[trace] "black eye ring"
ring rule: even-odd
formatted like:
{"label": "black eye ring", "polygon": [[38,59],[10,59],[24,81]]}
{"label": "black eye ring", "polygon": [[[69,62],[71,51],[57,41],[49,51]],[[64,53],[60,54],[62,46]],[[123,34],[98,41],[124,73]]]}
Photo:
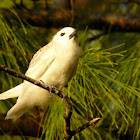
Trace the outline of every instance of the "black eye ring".
{"label": "black eye ring", "polygon": [[66,33],[61,33],[61,36],[64,36],[65,34]]}

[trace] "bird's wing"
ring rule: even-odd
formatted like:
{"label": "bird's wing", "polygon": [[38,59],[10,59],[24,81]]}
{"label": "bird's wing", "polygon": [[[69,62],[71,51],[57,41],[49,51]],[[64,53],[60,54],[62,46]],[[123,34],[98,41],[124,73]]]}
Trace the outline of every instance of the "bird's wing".
{"label": "bird's wing", "polygon": [[41,78],[41,77],[50,66],[54,60],[56,56],[55,50],[55,46],[54,48],[53,44],[49,43],[49,44],[45,46],[35,53],[35,54],[29,65],[29,67],[26,73],[25,74],[25,75],[35,79],[38,80]]}

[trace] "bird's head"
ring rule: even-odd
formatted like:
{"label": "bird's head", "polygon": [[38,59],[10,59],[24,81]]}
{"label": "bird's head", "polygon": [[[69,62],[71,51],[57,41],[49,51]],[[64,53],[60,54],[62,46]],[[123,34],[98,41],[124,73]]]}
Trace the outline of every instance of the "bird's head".
{"label": "bird's head", "polygon": [[73,43],[75,43],[75,38],[77,35],[77,30],[71,27],[67,27],[63,28],[54,35],[56,36],[54,36],[52,41],[55,41],[57,43],[64,44],[65,45]]}

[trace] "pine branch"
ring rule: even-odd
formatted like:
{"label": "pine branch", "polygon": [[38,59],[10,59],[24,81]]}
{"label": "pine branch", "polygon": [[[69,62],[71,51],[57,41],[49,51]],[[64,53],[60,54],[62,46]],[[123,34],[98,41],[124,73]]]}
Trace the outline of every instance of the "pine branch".
{"label": "pine branch", "polygon": [[66,135],[65,133],[64,140],[70,140],[72,137],[73,136],[78,133],[79,133],[90,126],[94,126],[100,119],[101,118],[95,118],[91,120],[87,123],[85,124],[84,124],[80,127],[73,131],[69,131]]}
{"label": "pine branch", "polygon": [[90,126],[92,126],[96,124],[100,119],[101,118],[95,118],[91,120],[90,120],[88,123],[84,124],[80,127],[78,128],[74,131],[72,131],[72,135],[74,135],[82,131]]}
{"label": "pine branch", "polygon": [[31,78],[27,76],[12,69],[8,68],[3,65],[0,65],[0,70],[2,70],[8,73],[9,73],[9,74],[22,79],[27,81],[33,83],[33,84],[38,86],[49,91],[51,90],[52,94],[53,93],[61,98],[62,98],[66,108],[66,111],[64,115],[64,128],[63,139],[66,140],[70,140],[72,137],[73,136],[78,133],[82,131],[90,126],[92,126],[101,119],[99,118],[95,118],[88,122],[89,123],[84,124],[80,127],[77,129],[73,131],[70,130],[70,120],[72,113],[72,106],[68,97],[61,91],[54,87],[51,88],[53,89],[51,89],[45,84],[41,81],[38,81]]}

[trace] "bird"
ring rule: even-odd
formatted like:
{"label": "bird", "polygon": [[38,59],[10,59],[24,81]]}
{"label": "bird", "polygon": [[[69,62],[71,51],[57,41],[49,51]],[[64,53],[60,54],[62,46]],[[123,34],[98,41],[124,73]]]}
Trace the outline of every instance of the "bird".
{"label": "bird", "polygon": [[[64,27],[54,35],[51,41],[46,45],[37,51],[34,55],[29,64],[29,66],[25,74],[25,75],[34,79],[37,80],[41,81],[50,87],[55,87],[60,90],[70,81],[75,74],[80,57],[81,52],[81,48],[77,42],[77,31],[75,28],[71,27]],[[9,98],[11,98],[18,97],[15,105],[7,112],[7,116],[5,117],[6,121],[8,119],[16,120],[21,117],[24,113],[36,106],[38,106],[42,108],[46,107],[51,101],[54,95],[53,96],[50,92],[52,91],[48,91],[27,81],[24,80],[23,83],[22,83],[11,89],[0,94],[0,100],[5,100]]]}

